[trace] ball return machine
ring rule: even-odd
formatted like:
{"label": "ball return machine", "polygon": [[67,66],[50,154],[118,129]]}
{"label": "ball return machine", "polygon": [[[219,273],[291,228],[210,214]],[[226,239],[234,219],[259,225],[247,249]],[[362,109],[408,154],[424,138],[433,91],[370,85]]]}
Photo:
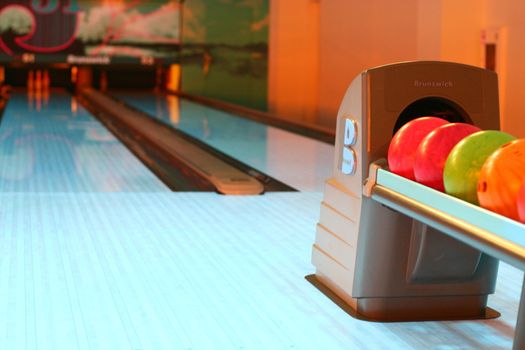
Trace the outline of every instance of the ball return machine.
{"label": "ball return machine", "polygon": [[[354,317],[376,321],[397,321],[483,319],[497,317],[498,313],[486,306],[488,295],[494,293],[499,259],[525,271],[525,225],[506,218],[401,177],[389,172],[385,159],[392,135],[405,123],[418,117],[429,115],[439,116],[450,121],[471,123],[483,129],[499,130],[499,105],[497,76],[494,72],[459,63],[430,62],[409,62],[377,67],[363,72],[354,79],[347,91],[338,112],[333,176],[326,181],[312,254],[312,262],[316,269],[315,275],[306,277],[309,281],[347,306]],[[513,349],[525,349],[525,288],[522,293]]]}

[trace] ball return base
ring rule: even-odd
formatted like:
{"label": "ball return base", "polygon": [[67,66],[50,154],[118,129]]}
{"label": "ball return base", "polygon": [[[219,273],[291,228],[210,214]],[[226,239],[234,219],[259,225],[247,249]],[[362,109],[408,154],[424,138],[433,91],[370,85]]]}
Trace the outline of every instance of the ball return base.
{"label": "ball return base", "polygon": [[[453,305],[457,303],[457,308],[443,308],[429,309],[427,305],[429,304],[439,305],[439,297],[435,298],[423,297],[413,298],[409,297],[401,298],[376,298],[367,301],[367,312],[364,313],[360,312],[361,308],[359,299],[353,299],[349,302],[344,299],[333,292],[335,285],[328,287],[330,281],[314,274],[305,276],[305,279],[349,315],[359,320],[375,322],[400,322],[433,321],[476,320],[485,320],[498,318],[501,314],[497,311],[489,307],[479,307],[480,303],[485,304],[484,300],[478,300],[478,303],[467,300],[467,306],[464,297],[458,297],[455,301],[449,297],[442,301],[448,305]],[[380,310],[379,312],[374,312],[374,306]]]}

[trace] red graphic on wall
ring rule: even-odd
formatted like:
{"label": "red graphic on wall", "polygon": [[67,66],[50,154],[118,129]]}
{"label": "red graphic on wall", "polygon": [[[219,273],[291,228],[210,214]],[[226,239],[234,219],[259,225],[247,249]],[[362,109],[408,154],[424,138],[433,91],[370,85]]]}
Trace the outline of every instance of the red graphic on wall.
{"label": "red graphic on wall", "polygon": [[19,35],[12,31],[3,32],[0,38],[0,48],[5,54],[12,55],[20,51],[40,53],[53,53],[65,50],[72,45],[75,40],[79,22],[78,17],[79,12],[76,0],[0,0],[0,16],[7,11],[14,9],[25,12],[31,17],[31,27],[28,34]]}
{"label": "red graphic on wall", "polygon": [[171,64],[177,61],[180,47],[180,0],[93,0],[89,1],[69,0],[0,0],[0,61],[7,62],[20,59],[24,62],[45,62],[50,63],[59,62],[92,64],[127,63],[151,64],[156,63]]}

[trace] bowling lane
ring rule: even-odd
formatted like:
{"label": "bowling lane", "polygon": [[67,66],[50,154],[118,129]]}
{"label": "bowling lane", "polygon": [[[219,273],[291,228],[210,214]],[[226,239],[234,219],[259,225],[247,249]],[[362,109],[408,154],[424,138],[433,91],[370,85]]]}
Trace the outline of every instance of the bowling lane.
{"label": "bowling lane", "polygon": [[25,91],[17,91],[13,92],[5,110],[0,127],[0,192],[89,192],[170,191],[167,187],[101,124],[77,103],[76,99],[65,91],[56,89],[48,93],[29,93]]}
{"label": "bowling lane", "polygon": [[277,349],[318,350],[322,349],[479,350],[511,349],[523,273],[505,264],[501,265],[496,293],[490,297],[489,305],[503,314],[499,319],[476,321],[412,322],[365,322],[351,317],[305,280],[304,276],[314,272],[310,255],[319,208],[320,195],[304,192],[268,193],[263,196],[220,196],[214,193],[66,193],[0,194],[2,229],[0,233],[0,324],[0,349],[171,349]]}
{"label": "bowling lane", "polygon": [[173,127],[178,129],[260,171],[302,191],[321,191],[325,180],[331,176],[333,163],[333,146],[325,143],[218,110],[170,95],[145,91],[111,91],[111,95]]}

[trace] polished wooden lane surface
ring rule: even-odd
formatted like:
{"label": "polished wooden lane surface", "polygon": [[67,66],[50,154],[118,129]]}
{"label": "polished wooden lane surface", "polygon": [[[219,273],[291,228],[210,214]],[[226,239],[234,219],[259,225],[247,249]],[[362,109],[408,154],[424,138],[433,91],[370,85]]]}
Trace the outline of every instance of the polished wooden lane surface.
{"label": "polished wooden lane surface", "polygon": [[511,347],[523,273],[507,265],[501,265],[496,294],[490,298],[489,305],[503,314],[499,319],[482,321],[390,323],[373,323],[353,319],[303,278],[314,272],[309,257],[319,213],[320,193],[271,193],[263,196],[227,197],[211,193],[99,193],[0,194],[0,223],[0,349],[341,349],[507,349]]}
{"label": "polished wooden lane surface", "polygon": [[0,192],[127,192],[131,191],[164,192],[170,189],[166,186],[98,121],[77,103],[76,99],[64,90],[56,89],[45,99],[37,103],[35,95],[25,91],[16,91],[12,93],[1,121],[0,136]]}

